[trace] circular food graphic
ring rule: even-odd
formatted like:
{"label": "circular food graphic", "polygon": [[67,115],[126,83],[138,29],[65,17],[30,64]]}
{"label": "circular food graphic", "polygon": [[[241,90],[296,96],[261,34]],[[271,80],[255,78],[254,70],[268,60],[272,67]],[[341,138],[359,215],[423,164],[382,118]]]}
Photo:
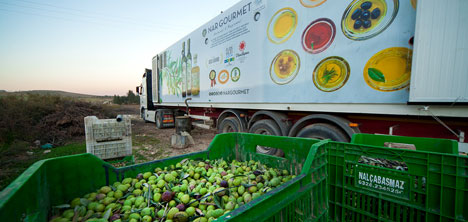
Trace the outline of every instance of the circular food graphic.
{"label": "circular food graphic", "polygon": [[412,50],[407,48],[399,47],[393,47],[381,51],[375,54],[367,63],[364,69],[364,79],[367,84],[374,89],[381,91],[396,91],[404,88],[408,86],[410,81],[411,72]]}
{"label": "circular food graphic", "polygon": [[241,73],[239,68],[238,67],[234,67],[231,72],[231,79],[233,82],[237,82],[240,78]]}
{"label": "circular food graphic", "polygon": [[218,75],[218,79],[219,83],[224,84],[229,80],[229,74],[227,70],[222,70]]}
{"label": "circular food graphic", "polygon": [[353,40],[365,40],[374,37],[382,32],[392,23],[398,12],[399,8],[399,0],[354,0],[346,9],[342,18],[342,30],[345,36]]}
{"label": "circular food graphic", "polygon": [[290,82],[294,79],[298,72],[300,67],[300,60],[298,55],[295,51],[291,50],[283,50],[275,56],[271,64],[270,69],[270,76],[273,82],[281,85],[286,84]]}
{"label": "circular food graphic", "polygon": [[319,90],[326,92],[330,92],[335,91],[339,89],[344,86],[348,79],[350,74],[350,67],[346,60],[342,58],[337,56],[335,56],[326,58],[319,62],[319,63],[314,70],[312,78],[315,85]]}
{"label": "circular food graphic", "polygon": [[314,54],[319,53],[323,51],[329,47],[335,38],[336,30],[334,23],[329,19],[325,18],[321,18],[312,22],[305,30],[302,35],[302,45],[305,51]]}
{"label": "circular food graphic", "polygon": [[277,45],[286,41],[291,37],[295,30],[297,25],[297,13],[291,8],[283,8],[274,14],[269,23],[267,29],[267,35],[269,40]]}
{"label": "circular food graphic", "polygon": [[301,4],[306,7],[311,8],[316,7],[322,4],[328,0],[300,0]]}

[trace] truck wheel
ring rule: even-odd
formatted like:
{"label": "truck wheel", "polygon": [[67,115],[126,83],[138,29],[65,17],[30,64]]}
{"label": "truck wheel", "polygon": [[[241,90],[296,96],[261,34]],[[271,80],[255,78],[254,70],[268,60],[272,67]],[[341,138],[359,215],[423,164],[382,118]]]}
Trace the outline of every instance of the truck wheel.
{"label": "truck wheel", "polygon": [[323,140],[324,139],[329,139],[340,142],[349,142],[348,138],[341,130],[334,126],[329,124],[323,123],[316,123],[307,126],[301,129],[296,136]]}
{"label": "truck wheel", "polygon": [[[279,136],[281,135],[281,131],[276,123],[272,120],[268,119],[263,119],[265,120],[260,120],[254,123],[251,128],[250,127],[249,133],[261,134],[266,135],[274,135]],[[284,153],[283,151],[278,149],[267,147],[257,146],[257,152],[260,153],[271,155],[281,156],[285,154]]]}
{"label": "truck wheel", "polygon": [[162,112],[158,111],[157,111],[155,115],[155,121],[157,129],[162,129],[163,127],[162,116]]}
{"label": "truck wheel", "polygon": [[240,132],[240,124],[236,117],[227,117],[225,118],[224,118],[218,128],[218,133],[223,133],[236,132]]}

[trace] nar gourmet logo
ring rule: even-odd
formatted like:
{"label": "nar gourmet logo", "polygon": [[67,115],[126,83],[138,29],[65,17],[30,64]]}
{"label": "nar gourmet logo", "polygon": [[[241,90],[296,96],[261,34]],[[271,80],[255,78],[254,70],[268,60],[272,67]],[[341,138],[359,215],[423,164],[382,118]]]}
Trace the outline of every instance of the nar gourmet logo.
{"label": "nar gourmet logo", "polygon": [[240,42],[239,47],[239,51],[243,52],[245,50],[246,46],[246,45],[245,41],[241,41],[243,42]]}

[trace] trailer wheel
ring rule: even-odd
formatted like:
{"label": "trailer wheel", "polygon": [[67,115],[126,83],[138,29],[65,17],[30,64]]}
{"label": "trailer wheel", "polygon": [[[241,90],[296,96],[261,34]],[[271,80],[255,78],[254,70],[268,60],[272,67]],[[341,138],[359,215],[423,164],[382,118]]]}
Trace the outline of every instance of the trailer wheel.
{"label": "trailer wheel", "polygon": [[[267,135],[274,135],[278,136],[282,135],[279,126],[272,120],[268,119],[264,119],[258,121],[253,124],[249,131],[251,133]],[[270,155],[283,156],[284,152],[281,150],[273,148],[260,146],[257,146],[256,152]]]}
{"label": "trailer wheel", "polygon": [[163,128],[162,119],[162,113],[161,111],[157,111],[155,115],[155,121],[157,129],[161,129]]}
{"label": "trailer wheel", "polygon": [[223,133],[236,132],[240,132],[240,123],[236,117],[225,117],[221,122],[218,129],[218,133]]}
{"label": "trailer wheel", "polygon": [[316,123],[307,126],[303,128],[298,132],[297,137],[302,137],[318,139],[322,140],[325,139],[330,139],[335,141],[344,142],[348,142],[349,140],[347,137],[341,130],[334,126],[329,124],[323,123]]}

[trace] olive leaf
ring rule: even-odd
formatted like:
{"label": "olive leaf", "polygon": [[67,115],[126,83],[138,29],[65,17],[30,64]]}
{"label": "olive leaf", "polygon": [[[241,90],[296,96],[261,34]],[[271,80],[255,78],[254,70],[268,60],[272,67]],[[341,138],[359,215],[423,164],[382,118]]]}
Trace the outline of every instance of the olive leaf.
{"label": "olive leaf", "polygon": [[368,74],[371,79],[378,82],[386,82],[384,74],[379,70],[374,68],[369,68],[368,70]]}
{"label": "olive leaf", "polygon": [[167,184],[169,183],[165,183],[164,186],[165,184],[166,190],[171,191],[172,191],[171,187]]}
{"label": "olive leaf", "polygon": [[247,177],[249,175],[236,175],[231,178],[242,177]]}
{"label": "olive leaf", "polygon": [[236,166],[233,164],[231,164],[231,173],[234,173],[236,169]]}
{"label": "olive leaf", "polygon": [[189,159],[187,158],[186,158],[182,160],[181,159],[180,163],[186,165],[188,163]]}
{"label": "olive leaf", "polygon": [[203,212],[199,209],[197,208],[195,209],[198,214],[202,216],[204,216]]}
{"label": "olive leaf", "polygon": [[72,222],[77,222],[78,218],[80,211],[79,213],[80,209],[80,206],[76,206],[74,209],[74,215],[72,219]]}
{"label": "olive leaf", "polygon": [[182,171],[181,170],[179,178],[182,179],[185,175],[186,174]]}
{"label": "olive leaf", "polygon": [[144,209],[131,209],[130,213],[139,213]]}
{"label": "olive leaf", "polygon": [[89,210],[91,211],[88,211],[87,213],[81,221],[85,221],[93,215],[93,211]]}
{"label": "olive leaf", "polygon": [[126,193],[125,195],[118,199],[118,200],[125,199],[129,196],[134,194],[130,192]]}
{"label": "olive leaf", "polygon": [[87,206],[91,201],[87,199],[83,198],[80,198],[80,201],[81,205]]}
{"label": "olive leaf", "polygon": [[104,221],[105,220],[108,220],[110,218],[112,210],[112,208],[109,208],[105,213],[103,216]]}
{"label": "olive leaf", "polygon": [[157,207],[161,207],[163,206],[159,203],[152,200],[150,200],[151,205],[153,205]]}
{"label": "olive leaf", "polygon": [[70,208],[70,205],[68,204],[63,204],[61,205],[53,206],[53,208],[63,209],[68,208]]}
{"label": "olive leaf", "polygon": [[224,206],[223,202],[224,203],[221,197],[217,195],[214,195],[213,198],[215,203],[217,207],[222,209],[224,208],[223,204]]}

